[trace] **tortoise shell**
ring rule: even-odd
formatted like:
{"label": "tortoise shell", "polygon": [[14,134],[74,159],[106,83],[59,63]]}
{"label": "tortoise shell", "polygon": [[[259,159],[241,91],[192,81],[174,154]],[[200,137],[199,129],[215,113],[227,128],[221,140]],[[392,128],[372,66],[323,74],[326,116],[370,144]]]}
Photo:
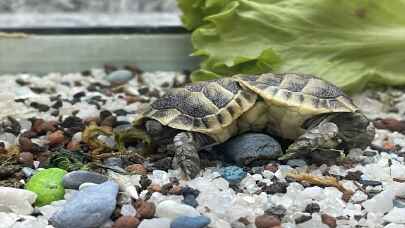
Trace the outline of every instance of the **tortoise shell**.
{"label": "tortoise shell", "polygon": [[353,103],[350,97],[346,95],[336,86],[328,82],[314,76],[298,74],[274,74],[269,73],[260,75],[238,76],[234,77],[241,85],[248,89],[253,91],[263,98],[268,107],[267,118],[268,116],[267,131],[273,134],[289,139],[294,139],[303,134],[305,130],[302,125],[310,118],[318,116],[327,113],[354,112],[359,109]]}
{"label": "tortoise shell", "polygon": [[198,132],[206,134],[210,134],[214,132],[218,132],[232,124],[237,119],[254,105],[258,95],[249,90],[243,90],[239,83],[231,78],[222,79],[200,82],[193,84],[186,85],[185,87],[173,89],[151,104],[150,108],[143,114],[143,117],[157,120],[162,124],[173,128],[188,131]]}
{"label": "tortoise shell", "polygon": [[221,142],[238,133],[249,130],[256,124],[254,130],[261,130],[266,129],[270,133],[286,138],[295,139],[306,130],[301,127],[307,119],[324,113],[347,112],[355,112],[357,108],[348,96],[344,95],[340,89],[329,83],[313,76],[293,74],[274,74],[268,73],[260,75],[239,75],[232,77],[190,84],[182,88],[173,89],[157,100],[143,113],[143,118],[148,118],[156,120],[162,124],[180,130],[198,132],[206,134]]}

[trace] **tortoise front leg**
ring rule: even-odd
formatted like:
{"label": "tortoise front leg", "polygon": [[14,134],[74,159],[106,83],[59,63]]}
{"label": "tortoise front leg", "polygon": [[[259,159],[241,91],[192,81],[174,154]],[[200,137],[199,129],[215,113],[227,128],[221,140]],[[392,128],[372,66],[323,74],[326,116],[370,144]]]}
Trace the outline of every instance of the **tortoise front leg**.
{"label": "tortoise front leg", "polygon": [[340,156],[340,151],[336,149],[342,141],[338,136],[339,129],[337,125],[332,122],[324,121],[318,125],[308,130],[301,136],[292,144],[288,148],[285,155],[278,159],[283,160],[295,158],[300,156],[310,154],[315,150],[329,152],[333,152]]}
{"label": "tortoise front leg", "polygon": [[196,177],[199,173],[201,169],[200,164],[200,160],[198,152],[202,147],[208,145],[209,139],[207,136],[200,134],[188,132],[181,132],[175,136],[173,140],[175,148],[175,155],[173,161],[173,168],[180,167],[185,174],[188,178],[192,178]]}

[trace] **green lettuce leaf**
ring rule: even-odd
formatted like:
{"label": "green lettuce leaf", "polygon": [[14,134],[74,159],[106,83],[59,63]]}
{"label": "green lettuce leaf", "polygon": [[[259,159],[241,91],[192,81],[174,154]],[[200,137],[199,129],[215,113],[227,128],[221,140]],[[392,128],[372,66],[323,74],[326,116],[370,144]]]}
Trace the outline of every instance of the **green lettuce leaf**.
{"label": "green lettuce leaf", "polygon": [[252,0],[178,0],[179,5],[183,12],[182,20],[186,27],[193,30],[192,41],[195,51],[193,55],[205,57],[200,69],[193,73],[193,79],[198,80],[232,75],[238,73],[291,72],[313,74],[331,82],[349,92],[359,91],[370,83],[399,86],[405,84],[405,0],[394,0],[390,1],[376,0]]}

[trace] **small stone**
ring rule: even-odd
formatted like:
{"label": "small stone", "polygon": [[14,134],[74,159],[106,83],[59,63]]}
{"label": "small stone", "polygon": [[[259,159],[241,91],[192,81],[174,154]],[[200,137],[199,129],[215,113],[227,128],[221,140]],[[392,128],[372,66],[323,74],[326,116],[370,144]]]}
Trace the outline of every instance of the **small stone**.
{"label": "small stone", "polygon": [[405,208],[405,200],[399,199],[397,198],[393,200],[393,203],[394,207],[399,208]]}
{"label": "small stone", "polygon": [[130,203],[126,203],[121,206],[120,214],[123,216],[136,216],[137,211],[136,210],[132,204]]}
{"label": "small stone", "polygon": [[196,197],[198,197],[198,196],[200,193],[200,191],[196,189],[192,188],[188,186],[184,187],[182,189],[182,195],[184,196],[188,195],[192,195]]}
{"label": "small stone", "polygon": [[395,197],[395,193],[387,190],[380,193],[379,193],[372,198],[362,203],[362,205],[365,209],[368,212],[379,213],[383,214],[389,211],[393,208],[393,201]]}
{"label": "small stone", "polygon": [[236,162],[237,165],[242,166],[250,165],[254,166],[263,165],[270,160],[276,159],[282,155],[282,150],[280,144],[273,138],[268,135],[264,134],[256,133],[247,133],[235,137],[220,145],[219,149],[224,152],[226,158],[232,161]]}
{"label": "small stone", "polygon": [[295,219],[295,223],[298,224],[304,223],[312,219],[312,216],[308,215],[303,215]]}
{"label": "small stone", "polygon": [[152,183],[152,179],[151,181],[146,175],[142,175],[140,181],[140,183],[142,190],[147,189],[150,184]]}
{"label": "small stone", "polygon": [[64,142],[65,139],[63,131],[59,130],[57,131],[56,131],[48,135],[49,144],[52,145],[58,145]]}
{"label": "small stone", "polygon": [[171,219],[165,218],[156,218],[152,219],[146,219],[142,220],[142,221],[138,227],[139,228],[170,228],[171,223]]}
{"label": "small stone", "polygon": [[375,187],[376,186],[382,185],[382,182],[373,180],[361,180],[358,182],[364,186],[371,186]]}
{"label": "small stone", "polygon": [[151,192],[160,192],[161,190],[161,189],[160,185],[156,184],[152,184],[148,186],[148,190]]}
{"label": "small stone", "polygon": [[36,171],[33,169],[29,167],[23,167],[21,171],[22,171],[25,177],[28,178],[32,176]]}
{"label": "small stone", "polygon": [[19,146],[21,151],[26,151],[30,152],[31,151],[33,147],[33,143],[32,143],[31,139],[30,139],[26,137],[19,137],[18,142],[19,140]]}
{"label": "small stone", "polygon": [[278,217],[269,215],[260,215],[262,216],[257,216],[255,220],[255,224],[257,228],[273,228],[281,225],[280,219]]}
{"label": "small stone", "polygon": [[269,163],[271,164],[267,164],[264,168],[264,169],[269,171],[273,173],[277,172],[278,168],[278,164],[274,163]]}
{"label": "small stone", "polygon": [[111,85],[121,85],[125,84],[132,79],[133,79],[134,76],[132,72],[128,70],[117,70],[108,74],[104,79],[111,83]]}
{"label": "small stone", "polygon": [[288,184],[284,182],[277,182],[265,187],[264,190],[267,194],[286,193],[287,191]]}
{"label": "small stone", "polygon": [[219,171],[224,178],[225,179],[229,182],[232,183],[238,183],[246,176],[246,172],[241,168],[237,166],[229,166],[227,167],[221,168],[220,171]]}
{"label": "small stone", "polygon": [[167,195],[173,187],[173,184],[171,183],[166,183],[168,184],[164,184],[161,188],[161,192],[163,195]]}
{"label": "small stone", "polygon": [[287,211],[287,210],[284,206],[280,205],[276,205],[278,206],[273,206],[266,210],[265,213],[265,214],[270,215],[276,216],[281,220],[285,215]]}
{"label": "small stone", "polygon": [[327,214],[323,214],[321,215],[322,221],[322,222],[328,226],[330,227],[328,228],[336,228],[337,226],[336,218],[333,217]]}
{"label": "small stone", "polygon": [[375,151],[365,150],[367,151],[364,151],[363,155],[365,156],[372,157],[377,155],[377,152]]}
{"label": "small stone", "polygon": [[103,161],[104,165],[112,167],[122,167],[123,165],[123,160],[119,157],[109,157],[111,158],[107,158],[104,162]]}
{"label": "small stone", "polygon": [[35,201],[37,197],[37,196],[34,192],[26,190],[8,187],[0,187],[0,212],[13,212],[17,214],[26,215],[30,215],[33,211],[33,207],[31,206]]}
{"label": "small stone", "polygon": [[182,203],[187,204],[185,205],[189,205],[195,208],[198,206],[198,203],[195,196],[191,194],[187,194],[189,195],[185,195],[183,201],[182,199]]}
{"label": "small stone", "polygon": [[302,167],[307,166],[307,164],[305,160],[301,159],[292,159],[287,161],[287,165],[288,165],[294,168],[297,167]]}
{"label": "small stone", "polygon": [[193,217],[200,216],[200,213],[194,208],[188,205],[177,203],[176,201],[170,200],[166,200],[159,203],[156,209],[156,215],[157,217],[161,217],[173,219],[180,216],[186,216]]}
{"label": "small stone", "polygon": [[263,178],[271,180],[274,176],[274,173],[270,171],[266,170],[265,169],[262,173]]}
{"label": "small stone", "polygon": [[305,209],[305,212],[313,214],[311,213],[318,213],[320,211],[320,207],[319,204],[315,203],[311,203],[307,205]]}
{"label": "small stone", "polygon": [[383,218],[384,220],[388,222],[401,224],[405,224],[405,215],[404,217],[405,212],[405,208],[394,208],[387,213]]}
{"label": "small stone", "polygon": [[169,191],[170,194],[176,195],[180,195],[182,190],[182,188],[180,186],[176,185],[174,185]]}
{"label": "small stone", "polygon": [[155,214],[156,210],[156,208],[155,204],[151,202],[147,202],[143,200],[138,200],[137,202],[136,200],[135,207],[137,212],[136,217],[140,218],[141,219],[146,219],[153,218]]}
{"label": "small stone", "polygon": [[117,117],[113,116],[110,116],[104,119],[103,120],[100,124],[100,126],[104,126],[113,127],[116,125],[117,121]]}
{"label": "small stone", "polygon": [[69,199],[67,201],[61,210],[57,211],[50,219],[51,223],[56,227],[66,228],[71,227],[83,228],[86,227],[99,227],[109,219],[113,212],[116,206],[116,199],[118,192],[118,184],[112,181],[108,181],[96,186],[92,186],[77,192]]}
{"label": "small stone", "polygon": [[350,180],[357,181],[361,180],[361,176],[364,174],[360,171],[358,170],[356,171],[348,171],[347,175],[346,175],[345,179]]}
{"label": "small stone", "polygon": [[51,168],[45,169],[40,171],[33,175],[27,183],[25,187],[26,189],[36,193],[37,194],[36,205],[41,206],[51,203],[51,202],[63,199],[63,198],[65,192],[62,183],[63,176],[67,173],[65,170],[57,168]]}
{"label": "small stone", "polygon": [[207,226],[211,221],[210,219],[204,216],[190,217],[185,216],[181,216],[176,218],[171,222],[170,228],[202,228],[207,227]]}
{"label": "small stone", "polygon": [[364,192],[360,191],[356,191],[351,197],[351,201],[357,203],[358,203],[362,202],[368,199],[367,193],[366,195]]}
{"label": "small stone", "polygon": [[122,216],[116,220],[112,227],[113,228],[137,228],[140,223],[139,219],[135,217],[129,216]]}
{"label": "small stone", "polygon": [[43,134],[49,131],[55,131],[56,129],[55,125],[57,124],[54,122],[47,122],[41,119],[36,119],[33,124],[32,126],[32,130],[37,133],[39,134]]}
{"label": "small stone", "polygon": [[390,166],[391,170],[391,176],[394,178],[400,179],[404,179],[405,177],[405,166],[403,165],[397,164],[393,164]]}
{"label": "small stone", "polygon": [[[44,206],[35,208],[35,210],[37,210],[48,220],[59,210],[60,210],[66,201],[64,200],[59,200],[61,201],[56,201]],[[34,210],[34,214],[36,213]]]}
{"label": "small stone", "polygon": [[33,165],[34,157],[32,153],[28,152],[22,152],[21,154],[20,152],[19,158],[19,162],[25,166],[32,167]]}
{"label": "small stone", "polygon": [[147,171],[145,167],[143,166],[145,165],[139,164],[134,164],[127,166],[126,170],[129,172],[130,172],[134,174],[142,175],[146,175],[147,173]]}
{"label": "small stone", "polygon": [[85,128],[85,126],[81,118],[74,116],[70,116],[63,120],[63,121],[61,125],[62,127],[67,128],[71,134],[74,134],[81,131]]}
{"label": "small stone", "polygon": [[71,140],[67,145],[67,147],[66,148],[71,151],[75,151],[80,150],[80,142],[75,140]]}
{"label": "small stone", "polygon": [[98,184],[100,184],[108,180],[106,176],[93,172],[87,171],[72,171],[64,176],[63,181],[63,186],[68,189],[78,189],[80,185],[86,182]]}

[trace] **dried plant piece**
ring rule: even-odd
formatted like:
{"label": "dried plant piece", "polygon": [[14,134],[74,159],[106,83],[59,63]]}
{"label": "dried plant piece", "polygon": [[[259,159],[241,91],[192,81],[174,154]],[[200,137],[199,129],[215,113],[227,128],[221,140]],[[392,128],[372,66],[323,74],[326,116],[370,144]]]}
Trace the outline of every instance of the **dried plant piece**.
{"label": "dried plant piece", "polygon": [[82,134],[82,140],[87,144],[88,144],[91,151],[91,156],[96,159],[98,155],[111,152],[113,149],[108,145],[104,142],[98,139],[99,136],[102,135],[109,137],[112,136],[113,133],[111,128],[106,126],[102,127],[98,126],[95,122],[91,122],[84,130]]}
{"label": "dried plant piece", "polygon": [[325,176],[321,177],[312,175],[307,173],[301,173],[297,174],[293,173],[288,173],[287,176],[292,178],[298,181],[304,181],[313,185],[315,185],[325,187],[335,187],[339,190],[344,194],[348,195],[349,194],[353,194],[353,192],[352,191],[345,188],[343,186],[335,177],[329,176]]}

